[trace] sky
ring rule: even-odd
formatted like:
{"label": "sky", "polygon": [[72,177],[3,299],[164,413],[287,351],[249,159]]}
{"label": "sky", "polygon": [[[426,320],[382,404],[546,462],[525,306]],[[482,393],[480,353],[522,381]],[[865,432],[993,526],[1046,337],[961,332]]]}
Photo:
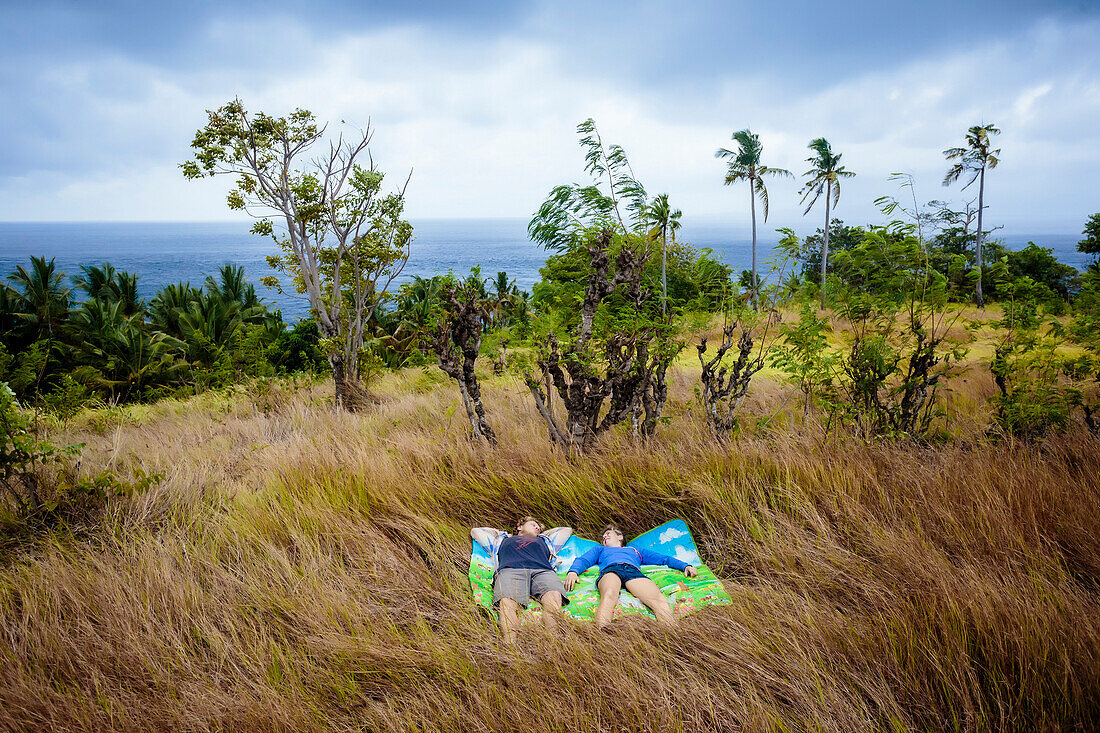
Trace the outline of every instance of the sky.
{"label": "sky", "polygon": [[[0,2],[0,221],[222,221],[241,217],[225,207],[226,179],[186,181],[178,169],[206,112],[238,96],[249,110],[282,115],[300,106],[352,134],[369,123],[375,132],[371,154],[395,187],[412,171],[406,199],[410,218],[530,217],[554,184],[586,181],[575,126],[593,116],[604,139],[622,145],[649,193],[667,192],[686,219],[748,225],[748,185],[722,186],[724,166],[713,155],[742,127],[760,134],[767,164],[804,174],[809,140],[824,135],[856,177],[845,181],[836,215],[852,224],[882,220],[872,201],[883,194],[902,194],[888,175],[906,171],[916,176],[918,200],[945,199],[960,203],[975,193],[940,185],[947,167],[942,150],[961,144],[969,125],[993,123],[1000,129],[1001,165],[988,176],[986,220],[1009,231],[1074,233],[1100,205],[1100,0],[967,2],[646,2],[310,2]],[[770,183],[771,215],[761,228],[813,228],[823,211],[803,216],[796,180]]]}

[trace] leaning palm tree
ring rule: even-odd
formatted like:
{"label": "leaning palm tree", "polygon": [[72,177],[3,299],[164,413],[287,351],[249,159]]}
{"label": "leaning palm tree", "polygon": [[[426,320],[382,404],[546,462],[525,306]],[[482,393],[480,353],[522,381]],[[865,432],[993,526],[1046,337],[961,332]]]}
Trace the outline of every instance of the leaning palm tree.
{"label": "leaning palm tree", "polygon": [[947,172],[943,181],[944,186],[950,185],[966,174],[970,174],[970,179],[963,188],[963,191],[977,180],[979,184],[977,219],[976,264],[978,275],[976,287],[976,296],[979,307],[984,306],[982,287],[982,254],[984,235],[982,222],[984,207],[984,186],[986,170],[998,166],[1000,149],[991,150],[991,137],[1000,133],[999,129],[990,124],[983,126],[971,126],[966,136],[966,146],[947,149],[943,152],[948,161],[957,161]]}
{"label": "leaning palm tree", "polygon": [[765,223],[769,213],[769,200],[764,178],[768,176],[794,177],[787,169],[773,168],[761,164],[762,145],[757,135],[745,129],[732,134],[732,139],[739,145],[735,151],[720,147],[714,157],[729,160],[724,182],[726,186],[741,181],[749,181],[752,230],[752,302],[756,308],[759,286],[757,266],[757,241],[756,208],[755,203],[758,196],[762,200]]}
{"label": "leaning palm tree", "polygon": [[803,214],[808,214],[822,194],[825,193],[825,224],[821,262],[821,309],[825,308],[825,290],[830,230],[831,208],[839,203],[841,192],[840,179],[852,177],[856,174],[847,170],[839,163],[843,154],[833,152],[829,143],[825,138],[818,138],[811,141],[808,146],[815,154],[806,159],[813,166],[803,175],[808,178],[803,191],[802,203],[811,198]]}
{"label": "leaning palm tree", "polygon": [[682,213],[679,209],[673,210],[669,202],[669,197],[667,193],[656,196],[646,207],[644,213],[645,220],[653,225],[649,232],[650,237],[660,236],[662,245],[662,313],[667,312],[667,250],[668,236],[671,232],[674,240],[675,232],[680,229]]}

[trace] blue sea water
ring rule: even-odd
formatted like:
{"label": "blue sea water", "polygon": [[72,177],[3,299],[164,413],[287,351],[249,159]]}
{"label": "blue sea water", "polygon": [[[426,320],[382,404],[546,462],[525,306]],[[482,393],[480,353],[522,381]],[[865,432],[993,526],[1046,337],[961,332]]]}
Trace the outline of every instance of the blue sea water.
{"label": "blue sea water", "polygon": [[[0,275],[6,276],[18,265],[27,265],[32,254],[55,258],[58,268],[72,276],[80,273],[80,266],[108,261],[118,269],[137,273],[141,297],[149,298],[164,284],[184,281],[200,287],[206,275],[215,273],[219,265],[228,262],[242,265],[253,282],[272,272],[264,259],[275,251],[270,240],[248,234],[248,223],[38,223],[0,222]],[[415,231],[410,260],[400,280],[446,272],[467,273],[472,266],[481,265],[483,277],[505,271],[525,290],[535,283],[548,253],[527,239],[524,219],[429,219],[412,221]],[[751,238],[727,224],[686,224],[677,239],[714,250],[715,256],[738,271],[751,267]],[[1082,269],[1088,258],[1075,250],[1079,234],[996,233],[1010,249],[1019,249],[1031,241],[1050,248],[1061,261]],[[303,300],[257,285],[262,296],[281,309],[286,317],[305,316],[308,310]],[[761,269],[776,241],[775,233],[761,233],[758,244]]]}

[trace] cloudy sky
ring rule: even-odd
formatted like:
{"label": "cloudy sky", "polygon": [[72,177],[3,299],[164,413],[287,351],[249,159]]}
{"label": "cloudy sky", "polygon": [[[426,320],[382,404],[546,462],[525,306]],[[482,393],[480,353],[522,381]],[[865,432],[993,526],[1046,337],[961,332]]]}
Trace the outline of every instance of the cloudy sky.
{"label": "cloudy sky", "polygon": [[[239,95],[249,109],[281,114],[302,106],[325,120],[375,126],[374,157],[397,180],[413,169],[407,208],[412,217],[529,217],[552,185],[583,178],[575,125],[592,115],[605,139],[625,146],[638,176],[652,193],[667,191],[686,217],[746,222],[748,191],[721,186],[722,164],[712,156],[734,131],[748,126],[763,137],[766,163],[803,173],[809,139],[825,135],[857,177],[846,183],[838,215],[850,222],[877,220],[873,198],[896,190],[886,177],[895,170],[915,173],[921,200],[966,195],[941,188],[944,149],[961,143],[967,126],[991,122],[1001,128],[1002,163],[988,183],[989,218],[1015,231],[1078,232],[1087,215],[1100,209],[1100,1],[970,2],[623,2],[309,2],[189,3],[45,2],[0,2],[5,28],[0,58],[0,220],[133,220],[210,221],[234,218],[224,205],[225,180],[184,181],[177,168],[207,110]],[[771,186],[772,226],[805,227],[794,182],[777,181]]]}

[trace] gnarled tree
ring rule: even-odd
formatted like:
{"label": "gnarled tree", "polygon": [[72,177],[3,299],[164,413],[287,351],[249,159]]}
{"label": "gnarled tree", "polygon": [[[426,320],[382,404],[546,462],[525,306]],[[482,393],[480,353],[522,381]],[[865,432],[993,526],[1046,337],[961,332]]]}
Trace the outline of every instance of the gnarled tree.
{"label": "gnarled tree", "polygon": [[[594,447],[600,434],[630,418],[635,433],[648,436],[654,432],[667,398],[667,370],[680,348],[666,322],[653,322],[641,314],[652,293],[642,285],[641,273],[649,253],[626,244],[612,254],[613,233],[604,230],[589,243],[587,250],[591,263],[578,323],[571,339],[562,345],[555,334],[550,334],[547,344],[537,355],[540,377],[525,372],[525,379],[541,416],[546,422],[551,440],[567,451],[587,451]],[[617,318],[603,311],[613,323],[596,330],[595,325],[602,304],[614,295],[621,300]],[[561,420],[551,408],[551,386],[561,400],[565,413]]]}
{"label": "gnarled tree", "polygon": [[[568,451],[592,449],[601,433],[629,418],[635,435],[652,435],[667,401],[667,368],[681,348],[670,318],[647,285],[644,272],[652,243],[648,235],[652,220],[644,188],[637,180],[621,146],[605,145],[591,118],[577,127],[585,154],[585,171],[594,180],[588,185],[572,184],[555,187],[530,222],[528,231],[533,241],[558,252],[583,252],[587,276],[578,311],[560,314],[567,323],[574,323],[571,336],[563,344],[553,332],[537,356],[541,379],[527,371],[525,378],[553,441]],[[556,415],[551,402],[556,391],[566,412],[562,419]]]}
{"label": "gnarled tree", "polygon": [[[208,124],[197,131],[191,145],[196,156],[180,165],[185,176],[192,179],[228,173],[237,179],[227,196],[228,207],[258,216],[253,233],[273,238],[281,253],[268,258],[269,264],[286,276],[308,302],[333,372],[336,404],[354,408],[359,389],[360,365],[368,323],[386,296],[386,291],[407,263],[412,227],[403,217],[405,186],[391,194],[382,194],[383,173],[376,169],[368,149],[373,133],[369,126],[347,140],[342,134],[328,141],[327,150],[314,159],[309,157],[325,147],[326,126],[319,126],[311,113],[299,108],[286,117],[273,117],[261,112],[250,116],[239,98],[216,110],[208,111]],[[282,281],[270,276],[262,282],[282,290]]]}
{"label": "gnarled tree", "polygon": [[[703,337],[697,347],[699,360],[702,368],[701,377],[702,392],[701,397],[708,425],[715,437],[721,440],[727,439],[737,423],[736,413],[742,399],[747,392],[752,378],[765,364],[763,340],[757,354],[753,356],[754,340],[751,331],[741,327],[740,336],[735,340],[737,323],[724,326],[722,340],[714,356],[707,360],[708,339]],[[737,358],[731,361],[726,360],[725,356],[736,343]]]}
{"label": "gnarled tree", "polygon": [[443,305],[443,312],[436,325],[430,347],[436,355],[440,368],[458,383],[464,407],[475,439],[483,439],[495,447],[497,442],[495,433],[487,421],[475,368],[485,327],[490,315],[489,305],[469,281],[459,283],[451,281],[443,285],[438,293]]}

